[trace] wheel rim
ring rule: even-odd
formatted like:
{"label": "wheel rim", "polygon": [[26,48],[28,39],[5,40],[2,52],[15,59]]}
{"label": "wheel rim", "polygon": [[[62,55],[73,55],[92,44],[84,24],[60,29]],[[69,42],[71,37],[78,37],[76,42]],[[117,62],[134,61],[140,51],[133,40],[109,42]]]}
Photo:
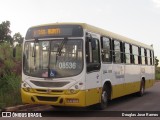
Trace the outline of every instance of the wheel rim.
{"label": "wheel rim", "polygon": [[102,100],[105,104],[107,101],[107,92],[105,91],[103,91],[102,96]]}
{"label": "wheel rim", "polygon": [[144,83],[142,83],[141,92],[141,94],[144,94]]}

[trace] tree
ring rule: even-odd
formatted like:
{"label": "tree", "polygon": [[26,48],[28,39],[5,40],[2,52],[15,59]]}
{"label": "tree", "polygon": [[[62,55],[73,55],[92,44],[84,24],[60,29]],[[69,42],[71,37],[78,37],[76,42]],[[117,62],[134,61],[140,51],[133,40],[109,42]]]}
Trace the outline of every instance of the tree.
{"label": "tree", "polygon": [[159,64],[159,59],[158,61],[157,57],[155,57],[155,66],[157,67]]}
{"label": "tree", "polygon": [[13,42],[16,42],[14,43],[18,42],[18,44],[22,44],[24,39],[24,37],[22,37],[22,35],[18,32],[19,33],[15,33],[13,37]]}
{"label": "tree", "polygon": [[1,23],[0,26],[0,42],[5,42],[3,41],[8,42],[12,43],[12,39],[13,40],[11,36],[10,23],[10,21],[5,21]]}

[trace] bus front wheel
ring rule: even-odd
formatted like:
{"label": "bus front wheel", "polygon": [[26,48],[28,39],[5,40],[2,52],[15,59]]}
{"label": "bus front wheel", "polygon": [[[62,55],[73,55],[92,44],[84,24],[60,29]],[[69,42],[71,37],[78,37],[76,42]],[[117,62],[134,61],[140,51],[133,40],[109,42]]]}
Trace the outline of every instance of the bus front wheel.
{"label": "bus front wheel", "polygon": [[104,110],[107,106],[109,97],[109,89],[108,91],[106,86],[104,86],[102,90],[101,97],[101,102],[97,104],[97,108],[100,110]]}

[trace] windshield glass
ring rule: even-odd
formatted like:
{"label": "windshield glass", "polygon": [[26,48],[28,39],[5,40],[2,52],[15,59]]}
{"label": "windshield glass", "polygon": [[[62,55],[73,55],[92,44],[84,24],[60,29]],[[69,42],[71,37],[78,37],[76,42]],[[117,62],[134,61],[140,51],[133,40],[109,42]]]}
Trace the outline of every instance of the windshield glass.
{"label": "windshield glass", "polygon": [[49,77],[53,78],[66,77],[77,75],[81,72],[83,67],[82,52],[82,40],[77,40],[65,39],[63,40],[57,40],[47,41],[29,42],[25,42],[24,49],[23,65],[24,69],[24,73],[27,75],[35,77],[40,77],[44,78]]}

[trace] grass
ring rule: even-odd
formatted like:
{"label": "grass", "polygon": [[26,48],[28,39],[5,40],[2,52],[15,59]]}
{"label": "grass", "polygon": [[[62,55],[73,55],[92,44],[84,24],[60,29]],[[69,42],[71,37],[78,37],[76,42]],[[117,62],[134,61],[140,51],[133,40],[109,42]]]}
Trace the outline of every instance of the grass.
{"label": "grass", "polygon": [[6,74],[8,75],[4,75],[3,78],[0,78],[0,109],[10,106],[21,104],[20,86],[20,81],[21,77],[14,74],[9,74],[11,75]]}
{"label": "grass", "polygon": [[22,59],[21,50],[21,46],[16,47],[17,49],[16,58],[13,58],[13,49],[9,43],[1,43],[0,46],[0,109],[10,106],[12,106],[16,105],[21,104],[20,86],[21,78],[21,57]]}
{"label": "grass", "polygon": [[155,80],[160,80],[160,73],[157,73],[155,78],[157,79]]}
{"label": "grass", "polygon": [[156,67],[156,75],[155,76],[156,80],[160,80],[160,67]]}

